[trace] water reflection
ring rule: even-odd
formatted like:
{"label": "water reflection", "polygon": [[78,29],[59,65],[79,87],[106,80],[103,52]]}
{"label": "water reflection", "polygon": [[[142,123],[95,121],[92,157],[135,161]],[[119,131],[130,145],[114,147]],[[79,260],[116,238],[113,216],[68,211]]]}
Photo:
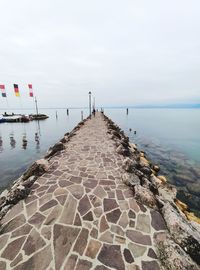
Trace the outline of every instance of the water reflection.
{"label": "water reflection", "polygon": [[22,138],[22,147],[25,151],[26,150],[28,141],[26,137],[26,134],[24,134]]}
{"label": "water reflection", "polygon": [[14,149],[16,146],[16,140],[14,139],[14,135],[12,132],[10,135],[10,141],[11,149]]}
{"label": "water reflection", "polygon": [[3,150],[3,141],[1,135],[0,138],[0,154]]}

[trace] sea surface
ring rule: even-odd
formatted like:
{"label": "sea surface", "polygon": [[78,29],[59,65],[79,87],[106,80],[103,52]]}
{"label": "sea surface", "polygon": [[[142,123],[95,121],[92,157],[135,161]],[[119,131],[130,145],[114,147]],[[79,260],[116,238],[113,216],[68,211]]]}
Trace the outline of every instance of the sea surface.
{"label": "sea surface", "polygon": [[[139,149],[145,151],[148,159],[153,163],[160,165],[161,169],[160,174],[165,175],[169,182],[177,186],[178,192],[178,198],[185,202],[189,205],[190,209],[200,216],[200,109],[129,109],[128,115],[126,109],[113,109],[104,109],[105,114],[107,115],[122,128],[129,137],[131,141],[137,144]],[[2,146],[0,142],[0,187],[2,189],[8,186],[18,177],[37,159],[42,158],[49,148],[61,139],[65,133],[71,131],[76,124],[81,121],[81,111],[83,111],[84,118],[88,116],[88,111],[83,109],[69,109],[69,115],[67,115],[66,109],[51,109],[47,110],[42,110],[39,112],[49,115],[48,119],[39,122],[35,121],[27,123],[0,123],[0,141],[2,140]],[[27,145],[23,144],[23,139],[27,140]],[[26,111],[27,114],[33,111]]]}

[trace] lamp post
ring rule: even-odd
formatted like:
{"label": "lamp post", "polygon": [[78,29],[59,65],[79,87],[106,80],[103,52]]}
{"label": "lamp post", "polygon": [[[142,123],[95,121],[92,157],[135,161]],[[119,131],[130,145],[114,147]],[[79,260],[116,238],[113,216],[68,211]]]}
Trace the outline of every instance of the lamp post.
{"label": "lamp post", "polygon": [[91,91],[89,91],[88,95],[89,93],[89,115],[91,119]]}

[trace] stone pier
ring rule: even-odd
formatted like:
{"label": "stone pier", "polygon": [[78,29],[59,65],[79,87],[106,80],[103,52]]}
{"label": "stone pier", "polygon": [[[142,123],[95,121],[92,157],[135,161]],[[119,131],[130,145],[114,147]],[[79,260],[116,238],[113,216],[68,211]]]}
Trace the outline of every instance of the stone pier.
{"label": "stone pier", "polygon": [[0,270],[7,269],[23,270],[42,269],[61,270],[106,270],[110,269],[123,270],[154,270],[163,269],[157,256],[155,239],[165,239],[166,229],[165,222],[158,210],[138,202],[134,196],[133,188],[123,182],[125,172],[124,163],[127,155],[119,154],[120,150],[115,141],[112,134],[109,134],[106,120],[101,113],[97,113],[95,117],[89,119],[78,129],[74,133],[67,142],[63,139],[64,149],[49,157],[46,171],[38,177],[31,187],[29,195],[13,206],[2,219],[0,233]]}

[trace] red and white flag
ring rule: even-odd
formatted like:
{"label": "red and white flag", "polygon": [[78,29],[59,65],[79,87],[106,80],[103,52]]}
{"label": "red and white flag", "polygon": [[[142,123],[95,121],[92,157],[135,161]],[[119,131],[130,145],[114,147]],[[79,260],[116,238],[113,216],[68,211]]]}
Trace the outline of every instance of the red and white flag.
{"label": "red and white flag", "polygon": [[0,85],[0,89],[1,91],[2,97],[6,97],[6,94],[5,85]]}
{"label": "red and white flag", "polygon": [[33,97],[33,93],[32,84],[28,84],[29,90],[29,96],[32,97]]}

